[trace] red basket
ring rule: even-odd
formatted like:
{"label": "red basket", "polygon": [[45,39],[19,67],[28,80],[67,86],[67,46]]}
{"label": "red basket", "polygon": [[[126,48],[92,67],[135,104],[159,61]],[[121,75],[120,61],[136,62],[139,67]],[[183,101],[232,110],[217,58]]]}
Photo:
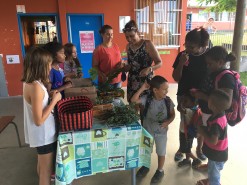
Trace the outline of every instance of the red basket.
{"label": "red basket", "polygon": [[64,132],[73,130],[75,130],[73,131],[90,129],[92,127],[93,113],[93,105],[91,101],[88,97],[84,96],[79,96],[75,97],[72,97],[66,98],[58,102],[57,106],[58,110],[58,116],[60,124],[60,131]]}

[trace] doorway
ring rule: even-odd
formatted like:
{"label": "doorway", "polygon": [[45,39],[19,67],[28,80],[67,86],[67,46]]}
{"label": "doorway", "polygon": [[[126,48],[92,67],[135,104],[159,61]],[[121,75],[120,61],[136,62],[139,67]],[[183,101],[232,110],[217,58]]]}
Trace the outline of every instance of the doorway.
{"label": "doorway", "polygon": [[58,19],[56,15],[54,14],[48,14],[50,15],[44,14],[45,15],[39,14],[40,15],[33,14],[29,14],[21,15],[23,14],[18,14],[18,21],[20,33],[21,42],[22,48],[22,53],[24,57],[26,55],[25,54],[30,47],[35,46],[42,46],[47,43],[52,41],[59,42],[60,38],[60,35],[58,31]]}
{"label": "doorway", "polygon": [[103,26],[103,15],[101,14],[67,14],[67,21],[69,37],[69,42],[73,43],[76,46],[77,50],[77,55],[82,67],[83,77],[86,78],[90,77],[88,70],[92,68],[92,56],[94,48],[98,46],[98,45],[102,43],[102,39],[100,34],[99,33],[100,28]]}

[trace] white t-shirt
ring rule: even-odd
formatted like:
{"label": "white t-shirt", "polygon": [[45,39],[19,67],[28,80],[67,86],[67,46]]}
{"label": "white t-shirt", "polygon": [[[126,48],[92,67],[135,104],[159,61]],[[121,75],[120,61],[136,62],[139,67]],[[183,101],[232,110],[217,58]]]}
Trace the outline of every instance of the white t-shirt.
{"label": "white t-shirt", "polygon": [[[46,145],[55,142],[56,140],[55,122],[53,114],[50,113],[48,117],[42,125],[38,126],[34,123],[32,109],[31,105],[26,101],[24,97],[23,96],[24,114],[24,124],[25,142],[31,146],[29,147],[37,147]],[[34,82],[40,84],[41,88],[44,90],[45,94],[42,104],[43,110],[48,104],[48,98],[49,98],[47,90],[41,82],[37,81]],[[24,88],[26,84],[24,82],[23,86]]]}

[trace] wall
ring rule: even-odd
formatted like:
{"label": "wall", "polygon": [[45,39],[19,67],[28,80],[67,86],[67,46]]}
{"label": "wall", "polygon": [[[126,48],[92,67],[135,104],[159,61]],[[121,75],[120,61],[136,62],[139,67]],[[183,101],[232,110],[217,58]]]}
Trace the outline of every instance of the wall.
{"label": "wall", "polygon": [[[59,15],[61,34],[63,44],[68,41],[68,35],[66,21],[66,13],[77,13],[104,14],[104,24],[110,24],[114,29],[114,40],[119,46],[121,51],[123,51],[127,43],[123,34],[118,31],[119,27],[118,22],[119,16],[129,15],[134,19],[134,0],[126,0],[122,1],[110,0],[106,1],[98,0],[85,0],[81,1],[77,0],[44,0],[40,1],[20,0],[9,0],[4,3],[1,3],[0,10],[0,54],[3,54],[3,63],[5,71],[8,91],[9,96],[22,95],[22,84],[20,81],[22,74],[22,68],[23,60],[21,50],[20,39],[17,16],[16,7],[17,4],[21,5],[25,5],[26,13],[56,13]],[[157,70],[156,74],[164,75],[170,82],[174,82],[171,75],[172,73],[172,65],[179,50],[175,49],[170,49],[170,55],[160,55],[163,61],[163,65],[161,69]],[[19,64],[6,65],[6,54],[16,54],[20,56],[21,63]],[[184,10],[181,25],[183,32],[180,40],[182,45],[184,42],[185,29],[186,11],[186,1],[182,1]]]}

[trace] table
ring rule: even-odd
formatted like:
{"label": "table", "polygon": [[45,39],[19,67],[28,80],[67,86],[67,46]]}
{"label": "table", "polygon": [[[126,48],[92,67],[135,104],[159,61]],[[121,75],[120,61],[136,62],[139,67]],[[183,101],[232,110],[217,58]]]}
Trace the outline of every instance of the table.
{"label": "table", "polygon": [[136,184],[135,173],[135,168],[142,166],[150,167],[152,147],[153,145],[153,137],[138,123],[134,123],[127,126],[123,125],[119,126],[100,124],[95,124],[95,121],[91,130],[60,133],[58,137],[58,141],[56,165],[56,177],[55,181],[56,185],[63,185],[70,184],[75,179],[100,173],[104,173],[119,170],[127,170],[131,169],[132,185]]}

